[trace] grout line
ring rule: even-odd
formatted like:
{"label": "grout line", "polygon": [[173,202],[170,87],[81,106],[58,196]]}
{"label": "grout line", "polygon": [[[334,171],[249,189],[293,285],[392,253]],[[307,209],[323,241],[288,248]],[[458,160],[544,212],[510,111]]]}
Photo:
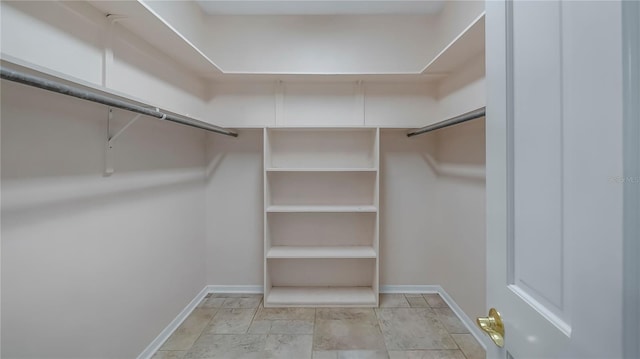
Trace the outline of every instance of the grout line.
{"label": "grout line", "polygon": [[316,331],[317,315],[317,308],[318,307],[314,308],[313,331],[312,329],[312,347],[311,345],[312,356],[313,358],[313,353],[315,345],[315,335]]}
{"label": "grout line", "polygon": [[[199,335],[189,347],[185,352],[189,352],[192,348],[195,343],[200,339],[205,331],[209,326],[215,317],[219,312],[221,308],[212,308],[217,310],[216,311],[215,313],[203,328]],[[196,309],[200,308],[200,305],[208,299],[206,296],[198,305],[194,310],[194,313]],[[185,323],[192,314],[193,316],[193,311],[185,320]]]}
{"label": "grout line", "polygon": [[[256,315],[257,317],[257,312],[258,312],[260,308],[260,304],[263,304],[264,298],[264,296],[262,296],[262,298],[255,309],[254,315],[253,315],[248,327],[247,326],[247,331],[246,329],[245,334],[249,334],[248,332],[254,322]],[[269,331],[271,328],[270,326]],[[268,332],[267,333],[268,335]]]}

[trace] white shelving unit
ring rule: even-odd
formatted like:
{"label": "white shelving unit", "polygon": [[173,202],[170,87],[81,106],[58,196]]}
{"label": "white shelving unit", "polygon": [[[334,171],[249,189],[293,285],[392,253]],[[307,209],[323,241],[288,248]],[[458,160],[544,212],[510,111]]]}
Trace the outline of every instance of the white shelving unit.
{"label": "white shelving unit", "polygon": [[362,128],[318,129],[301,129],[273,128],[264,130],[264,279],[265,307],[303,306],[307,307],[322,306],[377,306],[379,289],[378,273],[379,269],[378,241],[379,233],[379,130]]}

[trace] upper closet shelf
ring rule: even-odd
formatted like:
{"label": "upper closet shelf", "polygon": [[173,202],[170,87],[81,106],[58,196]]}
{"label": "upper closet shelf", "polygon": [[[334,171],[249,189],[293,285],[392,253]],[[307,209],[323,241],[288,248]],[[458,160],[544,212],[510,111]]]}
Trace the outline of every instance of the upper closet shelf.
{"label": "upper closet shelf", "polygon": [[110,14],[123,16],[118,18],[117,23],[140,37],[178,62],[184,64],[199,75],[210,78],[222,73],[219,67],[197,47],[147,5],[140,1],[106,1],[88,0],[90,4],[101,11],[106,15]]}
{"label": "upper closet shelf", "polygon": [[347,72],[320,72],[316,73],[304,72],[271,72],[251,71],[237,72],[225,71],[207,54],[203,50],[202,46],[177,29],[167,18],[162,16],[151,6],[143,1],[111,1],[89,0],[90,4],[106,15],[118,15],[110,20],[127,29],[197,74],[210,79],[246,80],[281,81],[295,80],[314,81],[355,81],[424,82],[437,81],[470,59],[483,51],[485,45],[484,34],[484,13],[477,18],[442,50],[422,69],[418,68],[410,71]]}
{"label": "upper closet shelf", "polygon": [[452,41],[422,70],[422,74],[427,75],[444,75],[452,73],[462,65],[474,57],[482,53],[485,48],[485,13],[483,12],[464,30]]}

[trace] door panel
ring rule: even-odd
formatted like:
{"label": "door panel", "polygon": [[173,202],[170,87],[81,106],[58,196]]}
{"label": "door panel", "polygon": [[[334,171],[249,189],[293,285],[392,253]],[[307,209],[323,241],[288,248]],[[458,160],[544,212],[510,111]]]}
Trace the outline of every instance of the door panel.
{"label": "door panel", "polygon": [[[564,246],[562,226],[563,197],[562,98],[562,64],[560,3],[551,1],[541,2],[524,2],[512,7],[511,30],[513,34],[512,77],[513,85],[512,147],[513,161],[509,170],[513,179],[512,198],[514,211],[511,221],[513,230],[509,239],[514,250],[509,260],[513,262],[510,287],[540,312],[553,314],[554,320],[566,318],[564,278]],[[566,329],[566,323],[557,323]]]}
{"label": "door panel", "polygon": [[611,178],[622,171],[622,94],[621,7],[619,1],[488,1],[486,5],[487,123],[487,304],[500,312],[505,329],[504,349],[487,342],[487,358],[617,358],[621,357],[622,275],[622,186],[614,184]]}

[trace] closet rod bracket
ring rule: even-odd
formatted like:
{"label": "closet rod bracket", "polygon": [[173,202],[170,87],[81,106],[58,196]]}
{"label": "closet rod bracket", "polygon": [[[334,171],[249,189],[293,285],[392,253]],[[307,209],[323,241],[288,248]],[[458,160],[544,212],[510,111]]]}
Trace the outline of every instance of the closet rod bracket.
{"label": "closet rod bracket", "polygon": [[115,172],[114,165],[115,159],[114,148],[117,138],[121,136],[124,132],[140,118],[141,114],[136,115],[127,123],[119,130],[113,135],[111,135],[111,128],[113,117],[113,110],[110,106],[108,109],[107,126],[107,135],[105,151],[105,165],[104,176],[111,176]]}

